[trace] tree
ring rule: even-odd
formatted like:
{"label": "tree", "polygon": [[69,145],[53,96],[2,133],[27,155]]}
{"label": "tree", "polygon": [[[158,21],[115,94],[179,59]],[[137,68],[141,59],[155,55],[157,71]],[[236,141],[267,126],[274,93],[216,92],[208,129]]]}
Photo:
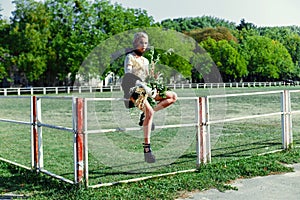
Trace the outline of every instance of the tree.
{"label": "tree", "polygon": [[237,40],[232,34],[228,28],[224,27],[211,28],[209,27],[210,28],[196,29],[184,33],[194,38],[199,44],[202,41],[204,41],[209,38],[211,38],[217,41],[222,40],[232,41],[237,42]]}
{"label": "tree", "polygon": [[300,77],[300,36],[297,34],[292,34],[290,35],[289,35],[285,43],[283,44],[286,48],[291,56],[292,60],[296,67],[296,71],[294,74],[290,75],[290,78],[297,79],[299,79]]}
{"label": "tree", "polygon": [[200,45],[210,54],[212,58],[219,70],[221,74],[224,81],[237,81],[237,79],[241,79],[246,76],[248,72],[247,69],[247,63],[244,57],[239,53],[238,49],[238,45],[232,41],[222,40],[217,41],[211,38],[209,38],[206,40],[201,42]]}
{"label": "tree", "polygon": [[[290,27],[265,27],[260,29],[261,35],[262,35],[278,41],[283,44],[290,54],[294,64],[296,65],[298,71],[300,72],[300,42],[299,29],[294,28]],[[300,73],[296,73],[294,78],[299,78]]]}
{"label": "tree", "polygon": [[109,1],[95,0],[92,6],[92,10],[91,11],[95,17],[95,24],[96,28],[100,30],[105,34],[109,36],[115,35],[124,31],[142,27],[147,27],[152,26],[154,22],[153,18],[148,16],[146,10],[128,8],[128,9],[124,8],[119,4],[111,5]]}
{"label": "tree", "polygon": [[[120,55],[122,59],[126,52],[126,48],[130,48],[128,44],[132,45],[131,37],[131,33],[122,33],[129,30],[133,30],[139,28],[155,26],[153,18],[148,16],[147,12],[145,10],[128,8],[128,9],[123,8],[120,4],[111,5],[108,1],[96,0],[92,7],[92,12],[95,17],[95,21],[94,25],[97,31],[98,30],[102,32],[100,33],[105,35],[105,41],[103,40],[95,44],[100,44],[95,51],[101,54],[105,54],[116,53],[119,58]],[[112,72],[117,76],[122,76],[124,72],[123,69],[123,60],[114,58],[113,63],[111,59],[111,55],[103,55],[100,62],[96,61],[101,67],[98,66],[98,70],[91,66],[88,67],[94,69],[88,69],[95,74],[100,75],[103,80],[108,74]],[[93,51],[92,53],[97,58],[98,56]],[[106,43],[108,45],[103,45]]]}
{"label": "tree", "polygon": [[[102,41],[120,32],[137,27],[145,26],[149,26],[153,23],[153,19],[147,16],[147,12],[140,9],[126,9],[117,4],[112,6],[109,1],[96,0],[91,3],[89,0],[46,0],[43,2],[36,2],[33,0],[15,0],[16,8],[13,14],[12,23],[10,27],[9,38],[6,43],[12,56],[11,60],[16,69],[12,71],[16,74],[24,73],[27,79],[35,85],[43,86],[66,85],[66,84],[73,85],[74,82],[83,62],[90,52],[94,48]],[[98,75],[104,76],[107,74],[99,74]]]}
{"label": "tree", "polygon": [[44,2],[49,14],[53,20],[50,27],[51,34],[48,43],[49,54],[47,64],[47,72],[45,73],[44,80],[45,84],[60,85],[73,85],[77,73],[84,59],[90,50],[96,45],[92,42],[96,43],[103,39],[104,35],[100,30],[96,30],[92,25],[95,21],[92,11],[92,6],[87,0],[56,0],[58,1],[48,0]]}
{"label": "tree", "polygon": [[204,16],[200,17],[196,17],[192,18],[192,17],[183,18],[179,18],[171,20],[172,19],[163,20],[161,23],[162,27],[180,32],[188,32],[194,29],[200,29],[209,27],[213,28],[220,27],[225,27],[234,30],[236,26],[233,22],[230,22],[226,20],[215,17],[209,16]]}
{"label": "tree", "polygon": [[267,37],[259,36],[251,36],[246,38],[243,42],[242,47],[243,45],[243,52],[245,56],[247,56],[246,60],[248,61],[248,70],[249,72],[248,81],[265,81],[278,80],[284,78],[290,77],[291,75],[295,73],[296,68],[292,61],[291,57],[286,48],[279,42],[271,39]]}
{"label": "tree", "polygon": [[7,66],[8,58],[7,60],[8,55],[9,55],[7,50],[6,50],[2,47],[0,47],[0,80],[5,79],[3,78],[7,77],[8,73],[7,70]]}
{"label": "tree", "polygon": [[27,79],[31,82],[38,81],[43,74],[47,68],[47,46],[48,40],[50,36],[49,26],[51,19],[48,14],[44,5],[40,2],[36,2],[33,0],[16,0],[12,2],[16,3],[16,11],[14,11],[13,16],[11,28],[9,34],[9,49],[11,53],[12,57],[12,64],[18,66],[18,71],[14,71],[15,75],[19,76],[22,73],[24,73]]}
{"label": "tree", "polygon": [[253,30],[257,29],[257,25],[256,27],[253,23],[246,22],[244,18],[242,20],[241,18],[240,24],[235,28],[239,30],[240,30],[240,31],[244,29],[248,30],[255,29]]}
{"label": "tree", "polygon": [[5,42],[7,40],[7,36],[9,31],[9,24],[6,22],[7,21],[2,19],[2,16],[0,16],[0,80],[1,80],[6,77],[8,77],[9,71],[9,59],[10,57],[8,47]]}

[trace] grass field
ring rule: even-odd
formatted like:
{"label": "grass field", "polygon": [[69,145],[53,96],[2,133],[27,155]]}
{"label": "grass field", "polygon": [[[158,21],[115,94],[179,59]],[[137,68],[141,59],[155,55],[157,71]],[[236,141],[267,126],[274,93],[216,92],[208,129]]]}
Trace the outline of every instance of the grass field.
{"label": "grass field", "polygon": [[[212,187],[227,189],[225,183],[240,176],[251,176],[291,170],[274,161],[274,159],[283,162],[299,162],[299,149],[291,151],[262,156],[256,156],[259,154],[281,149],[281,125],[280,116],[274,116],[255,119],[250,119],[211,125],[212,163],[201,167],[199,172],[183,174],[140,182],[98,189],[83,190],[75,188],[43,175],[36,176],[34,173],[0,162],[0,194],[6,194],[10,192],[24,195],[33,199],[146,199],[172,199],[182,190],[206,189]],[[151,139],[158,161],[155,165],[144,164],[141,145],[143,136],[141,131],[89,134],[89,181],[90,185],[108,182],[195,168],[196,161],[195,144],[195,135],[196,131],[194,127],[180,128],[159,129],[154,131]],[[245,96],[212,99],[210,103],[210,119],[213,120],[275,112],[280,112],[280,94],[269,94],[265,95]],[[44,161],[45,169],[69,179],[73,180],[73,133],[47,128],[43,128]],[[136,126],[139,114],[136,109],[129,113],[120,102],[89,102],[88,107],[88,130]],[[11,124],[0,122],[0,156],[26,166],[30,167],[30,126]],[[42,99],[42,118],[43,122],[72,128],[72,103],[70,99]],[[181,100],[165,111],[156,114],[155,125],[190,123],[195,122],[195,115],[194,102]],[[0,98],[1,111],[0,118],[30,121],[30,99],[25,98],[19,99],[12,98],[8,99]],[[212,89],[186,90],[176,90],[179,97],[252,92],[272,90],[281,90],[286,88],[275,87],[277,88]],[[300,115],[296,113],[293,117],[293,137],[295,146],[300,144]],[[292,110],[300,110],[300,93],[291,93]],[[117,92],[111,93],[96,93],[91,96],[100,97],[118,97],[122,94]],[[218,170],[229,171],[222,176],[217,174]],[[245,167],[238,170],[236,165],[241,165]],[[66,187],[69,191],[64,195]],[[288,89],[297,89],[295,86]]]}

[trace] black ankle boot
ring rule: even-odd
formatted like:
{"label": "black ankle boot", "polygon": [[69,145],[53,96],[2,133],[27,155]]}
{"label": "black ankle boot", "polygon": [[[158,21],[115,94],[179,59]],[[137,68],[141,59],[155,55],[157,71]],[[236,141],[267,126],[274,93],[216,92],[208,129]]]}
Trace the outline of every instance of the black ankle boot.
{"label": "black ankle boot", "polygon": [[156,161],[155,157],[152,153],[151,147],[150,144],[147,144],[143,143],[144,150],[144,154],[145,162],[150,163],[154,163]]}

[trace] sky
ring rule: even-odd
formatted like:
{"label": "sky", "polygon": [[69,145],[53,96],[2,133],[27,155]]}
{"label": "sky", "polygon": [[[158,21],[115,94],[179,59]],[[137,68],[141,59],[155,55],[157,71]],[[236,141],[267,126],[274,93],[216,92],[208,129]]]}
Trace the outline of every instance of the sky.
{"label": "sky", "polygon": [[[166,19],[173,19],[183,17],[211,16],[223,19],[239,24],[242,18],[247,22],[252,23],[257,26],[286,26],[293,25],[300,26],[300,0],[204,0],[137,0],[111,0],[112,3],[117,3],[122,4],[123,7],[140,8],[147,11],[148,15],[153,17],[156,22]],[[3,11],[1,12],[4,17],[9,18],[11,11],[15,9],[12,4],[12,0],[0,0],[0,4]]]}

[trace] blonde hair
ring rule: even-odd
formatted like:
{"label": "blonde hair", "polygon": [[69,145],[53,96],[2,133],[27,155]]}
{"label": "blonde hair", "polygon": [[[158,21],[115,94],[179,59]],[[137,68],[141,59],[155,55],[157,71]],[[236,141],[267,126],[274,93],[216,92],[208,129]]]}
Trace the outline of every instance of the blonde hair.
{"label": "blonde hair", "polygon": [[138,42],[141,38],[145,38],[148,39],[148,35],[144,32],[139,32],[135,33],[133,41],[133,47],[136,48],[138,47]]}

